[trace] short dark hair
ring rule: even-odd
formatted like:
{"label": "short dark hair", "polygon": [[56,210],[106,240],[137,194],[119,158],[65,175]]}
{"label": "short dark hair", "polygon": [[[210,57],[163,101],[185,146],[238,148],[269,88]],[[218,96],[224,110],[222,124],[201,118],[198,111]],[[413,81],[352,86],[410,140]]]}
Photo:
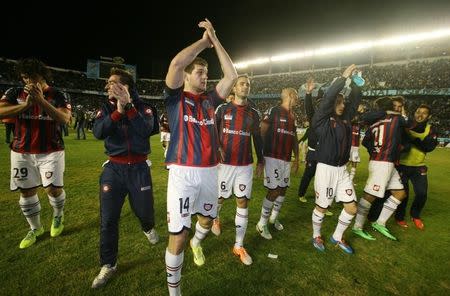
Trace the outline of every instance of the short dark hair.
{"label": "short dark hair", "polygon": [[199,65],[203,66],[208,67],[208,64],[206,60],[200,57],[196,57],[184,70],[184,72],[191,74],[193,70],[195,66],[195,65]]}
{"label": "short dark hair", "polygon": [[26,58],[18,61],[16,68],[16,71],[20,80],[22,79],[21,75],[25,75],[33,79],[39,78],[37,77],[40,76],[47,82],[50,82],[52,79],[52,77],[50,69],[41,61],[35,58]]}
{"label": "short dark hair", "polygon": [[133,76],[129,71],[115,67],[114,67],[110,69],[110,75],[116,75],[120,77],[120,82],[125,85],[128,85],[129,89],[135,89],[135,82]]}
{"label": "short dark hair", "polygon": [[430,106],[426,104],[422,104],[418,106],[417,109],[423,108],[428,110],[430,116],[432,113],[432,111]]}
{"label": "short dark hair", "polygon": [[392,98],[388,96],[384,96],[379,98],[374,101],[374,105],[376,109],[386,111],[390,110],[391,112],[393,109],[393,100]]}
{"label": "short dark hair", "polygon": [[392,101],[399,102],[403,105],[404,105],[406,101],[404,97],[402,96],[393,96],[392,99]]}

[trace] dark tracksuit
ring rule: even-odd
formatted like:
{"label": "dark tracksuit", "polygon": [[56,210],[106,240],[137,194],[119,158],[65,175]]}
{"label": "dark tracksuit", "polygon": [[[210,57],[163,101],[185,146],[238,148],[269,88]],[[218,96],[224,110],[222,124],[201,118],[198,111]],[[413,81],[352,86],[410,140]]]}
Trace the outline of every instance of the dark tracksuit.
{"label": "dark tracksuit", "polygon": [[320,105],[314,115],[312,121],[312,127],[317,136],[318,142],[316,150],[316,158],[317,162],[336,167],[340,167],[346,165],[349,159],[350,154],[352,126],[351,125],[351,120],[357,112],[357,108],[361,99],[361,89],[351,82],[350,104],[346,104],[344,112],[341,116],[336,116],[335,111],[337,95],[343,89],[346,79],[342,77],[336,79],[328,89]]}
{"label": "dark tracksuit", "polygon": [[[398,207],[395,214],[395,220],[400,221],[405,220],[405,215],[409,197],[409,179],[413,186],[415,197],[410,209],[410,217],[419,219],[421,216],[421,212],[426,203],[428,186],[427,173],[428,169],[426,165],[419,165],[417,166],[407,165],[401,157],[398,170],[402,180],[407,196]],[[431,129],[430,131],[423,140],[416,138],[412,140],[412,144],[416,148],[425,153],[433,151],[437,145],[437,139],[435,131]],[[419,124],[415,123],[413,128],[410,129],[415,132],[424,133],[427,122]]]}
{"label": "dark tracksuit", "polygon": [[105,140],[106,153],[109,157],[109,161],[105,164],[100,179],[100,214],[101,218],[100,241],[100,257],[101,265],[109,264],[114,265],[117,259],[118,247],[118,229],[121,210],[127,193],[131,207],[140,222],[143,231],[148,231],[154,227],[153,190],[150,169],[146,162],[147,156],[150,152],[149,139],[153,129],[154,121],[152,109],[135,95],[133,99],[134,106],[123,115],[117,111],[116,100],[110,100],[104,104],[95,121],[93,132],[96,138]]}
{"label": "dark tracksuit", "polygon": [[[306,131],[304,138],[306,135],[308,139],[308,150],[306,156],[305,169],[301,179],[298,191],[298,196],[304,196],[311,181],[314,176],[316,171],[317,163],[315,156],[315,151],[317,144],[317,137],[311,126]],[[314,114],[314,110],[312,102],[312,94],[306,94],[305,99],[305,109],[308,121],[311,123]]]}
{"label": "dark tracksuit", "polygon": [[351,141],[351,120],[357,112],[357,108],[361,99],[361,89],[352,82],[351,85],[352,90],[350,94],[350,104],[346,104],[344,112],[341,116],[334,115],[337,95],[344,87],[346,78],[340,77],[329,87],[318,109],[313,117],[312,123],[312,127],[317,136],[318,142],[316,153],[317,162],[323,163],[332,166],[344,166],[349,160]]}

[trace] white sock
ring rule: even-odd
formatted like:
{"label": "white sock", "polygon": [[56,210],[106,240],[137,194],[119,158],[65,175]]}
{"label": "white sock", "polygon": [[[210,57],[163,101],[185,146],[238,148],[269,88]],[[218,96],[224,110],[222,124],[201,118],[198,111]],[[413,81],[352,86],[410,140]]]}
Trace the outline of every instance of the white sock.
{"label": "white sock", "polygon": [[236,210],[235,221],[236,233],[236,237],[235,246],[237,247],[241,247],[243,246],[243,242],[245,235],[248,223],[248,208],[238,208],[237,206]]}
{"label": "white sock", "polygon": [[170,296],[177,296],[181,295],[181,291],[180,287],[181,281],[181,273],[184,257],[184,251],[177,255],[171,254],[166,248],[165,257],[166,269],[167,279],[167,283]]}
{"label": "white sock", "polygon": [[345,209],[342,209],[341,213],[338,219],[338,223],[336,227],[335,231],[333,234],[333,238],[337,241],[342,241],[342,237],[344,232],[348,227],[351,223],[352,219],[356,216],[355,215],[351,215],[346,212]]}
{"label": "white sock", "polygon": [[350,179],[352,182],[354,178],[356,173],[356,168],[352,167],[351,166],[350,175]]}
{"label": "white sock", "polygon": [[37,194],[34,195],[26,198],[21,195],[19,200],[19,204],[23,214],[24,215],[32,230],[38,229],[41,227],[40,216],[41,207],[39,199]]}
{"label": "white sock", "polygon": [[274,203],[266,198],[268,197],[264,198],[262,207],[260,219],[258,223],[261,225],[266,225],[270,215],[273,204]]}
{"label": "white sock", "polygon": [[217,208],[217,218],[219,218],[221,209],[222,208],[222,204],[220,203],[218,203]]}
{"label": "white sock", "polygon": [[285,198],[285,196],[278,196],[274,202],[272,212],[270,217],[270,221],[274,221],[276,220],[278,216]]}
{"label": "white sock", "polygon": [[59,196],[55,197],[53,197],[49,195],[48,196],[50,204],[53,208],[53,216],[55,217],[59,217],[63,215],[64,206],[66,197],[66,194],[64,190],[62,190],[62,192]]}
{"label": "white sock", "polygon": [[364,224],[366,220],[367,216],[372,204],[365,199],[363,198],[361,198],[358,203],[357,210],[357,214],[355,220],[354,227],[352,228],[359,229],[363,229]]}
{"label": "white sock", "polygon": [[313,211],[312,215],[313,233],[313,238],[315,238],[319,236],[321,236],[321,227],[325,214],[319,211],[315,208]]}
{"label": "white sock", "polygon": [[194,247],[198,247],[203,239],[204,239],[210,230],[210,229],[203,228],[199,223],[197,220],[195,234],[192,240],[192,244]]}
{"label": "white sock", "polygon": [[383,206],[383,208],[378,218],[377,223],[381,225],[385,226],[386,222],[392,215],[394,213],[398,206],[401,202],[393,196],[391,195],[385,202]]}
{"label": "white sock", "polygon": [[167,150],[169,149],[165,148],[164,149],[164,159],[165,159],[167,155]]}

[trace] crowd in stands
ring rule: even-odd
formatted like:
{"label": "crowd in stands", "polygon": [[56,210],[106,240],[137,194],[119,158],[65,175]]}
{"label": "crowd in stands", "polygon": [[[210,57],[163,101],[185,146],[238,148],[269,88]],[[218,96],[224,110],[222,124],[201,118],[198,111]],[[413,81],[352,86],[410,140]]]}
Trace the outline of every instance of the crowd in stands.
{"label": "crowd in stands", "polygon": [[[369,90],[380,89],[429,89],[450,88],[450,59],[441,59],[432,61],[412,62],[405,64],[395,64],[379,66],[366,66],[360,67],[363,77],[366,81],[365,89]],[[320,70],[298,73],[284,74],[254,77],[252,81],[252,93],[267,94],[279,93],[282,88],[293,86],[299,86],[305,83],[312,76],[318,83],[326,83],[332,78],[340,75],[342,70],[337,68],[324,71]]]}
{"label": "crowd in stands", "polygon": [[[444,59],[396,64],[367,66],[361,67],[366,84],[364,89],[431,89],[450,88],[450,59]],[[81,108],[94,117],[105,97],[104,92],[105,80],[87,78],[84,72],[56,69],[52,69],[53,83],[56,87],[63,88],[70,95],[72,104],[75,108]],[[280,94],[282,88],[287,87],[299,88],[303,84],[312,76],[315,81],[325,83],[340,75],[341,69],[335,69],[319,70],[308,72],[253,77],[251,93],[255,95],[268,94]],[[449,136],[450,132],[450,96],[433,96],[407,97],[408,111],[413,112],[420,103],[428,103],[434,112],[433,121],[437,126],[441,136]],[[158,109],[158,113],[162,114],[164,107],[163,103],[159,98],[162,94],[164,86],[164,80],[137,79],[137,87],[141,95],[145,98],[153,97],[150,101]],[[15,74],[15,61],[0,59],[0,94],[10,87],[19,83]],[[253,99],[256,108],[262,113],[279,102],[279,98],[273,98]],[[305,122],[302,99],[295,109],[298,122]],[[88,94],[82,91],[96,91],[99,94]],[[209,85],[214,88],[214,80]]]}

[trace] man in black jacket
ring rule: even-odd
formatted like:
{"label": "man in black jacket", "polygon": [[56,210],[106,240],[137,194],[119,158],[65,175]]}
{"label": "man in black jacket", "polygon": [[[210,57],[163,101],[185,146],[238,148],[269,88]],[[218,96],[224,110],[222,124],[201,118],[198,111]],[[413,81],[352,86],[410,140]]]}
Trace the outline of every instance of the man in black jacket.
{"label": "man in black jacket", "polygon": [[121,69],[113,68],[105,88],[108,93],[108,100],[97,114],[93,131],[96,138],[105,140],[105,150],[110,159],[103,165],[104,169],[100,178],[100,207],[101,213],[100,253],[101,271],[92,283],[92,288],[97,288],[103,286],[115,272],[117,267],[118,239],[118,230],[120,214],[126,195],[128,194],[131,207],[139,220],[143,231],[151,244],[156,244],[159,239],[154,227],[153,190],[150,169],[147,163],[147,156],[150,152],[149,139],[154,129],[154,115],[151,107],[139,99],[135,86],[134,79],[130,73]]}
{"label": "man in black jacket", "polygon": [[320,251],[324,251],[325,247],[321,235],[321,228],[325,212],[335,198],[337,202],[344,202],[344,208],[340,214],[335,232],[330,238],[331,243],[339,247],[348,254],[352,254],[353,250],[342,238],[344,232],[350,224],[356,213],[356,195],[346,167],[349,158],[351,142],[351,120],[355,114],[361,98],[361,89],[351,82],[352,91],[350,95],[350,105],[344,103],[344,96],[340,93],[346,82],[355,69],[356,65],[351,65],[343,72],[342,77],[337,78],[328,89],[321,103],[312,120],[312,127],[317,136],[318,144],[316,151],[317,166],[314,184],[316,195],[316,206],[312,213],[313,235],[313,246]]}

